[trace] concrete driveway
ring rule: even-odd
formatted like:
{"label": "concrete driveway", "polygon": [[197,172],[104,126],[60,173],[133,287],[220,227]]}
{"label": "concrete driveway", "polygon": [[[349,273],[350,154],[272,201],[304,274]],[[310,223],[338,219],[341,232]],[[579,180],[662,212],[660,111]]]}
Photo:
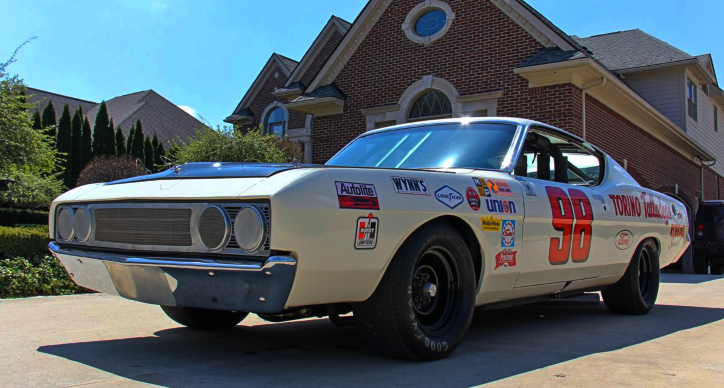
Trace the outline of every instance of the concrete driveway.
{"label": "concrete driveway", "polygon": [[159,308],[103,295],[93,295],[0,301],[0,387],[134,387],[148,384],[170,387],[248,387],[363,386],[467,387],[489,383],[493,386],[519,387],[546,386],[596,387],[605,386],[686,386],[703,387],[724,386],[724,277],[664,274],[658,304],[648,316],[622,316],[609,313],[604,306],[558,306],[536,305],[476,314],[473,324],[463,344],[449,359],[430,363],[412,363],[382,358],[367,350],[353,327],[337,328],[326,319],[270,324],[253,317],[231,331],[207,333],[182,329],[166,318]]}

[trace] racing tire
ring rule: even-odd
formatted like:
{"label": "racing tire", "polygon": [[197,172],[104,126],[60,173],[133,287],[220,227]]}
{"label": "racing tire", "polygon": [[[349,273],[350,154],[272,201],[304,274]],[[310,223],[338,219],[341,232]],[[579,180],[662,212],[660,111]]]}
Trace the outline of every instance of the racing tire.
{"label": "racing tire", "polygon": [[215,330],[228,329],[235,326],[248,316],[248,312],[225,311],[195,308],[163,306],[160,306],[161,308],[168,317],[177,323],[192,329],[209,330]]}
{"label": "racing tire", "polygon": [[446,223],[434,223],[423,228],[407,240],[393,258],[373,295],[365,301],[354,306],[354,315],[358,326],[370,347],[375,351],[388,357],[420,361],[427,361],[445,358],[457,348],[469,328],[474,310],[476,283],[472,258],[465,241],[453,227]]}
{"label": "racing tire", "polygon": [[708,274],[708,270],[707,259],[705,255],[699,254],[695,254],[693,258],[693,268],[694,274]]}
{"label": "racing tire", "polygon": [[641,243],[637,248],[623,277],[617,282],[602,292],[604,302],[608,309],[615,313],[637,315],[644,315],[652,309],[656,301],[659,289],[660,271],[658,247],[653,240],[649,239]]}

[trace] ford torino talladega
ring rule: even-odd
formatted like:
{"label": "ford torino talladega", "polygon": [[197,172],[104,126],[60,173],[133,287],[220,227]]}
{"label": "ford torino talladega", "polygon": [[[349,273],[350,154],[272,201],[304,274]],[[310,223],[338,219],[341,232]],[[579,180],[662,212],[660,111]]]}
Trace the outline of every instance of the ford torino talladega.
{"label": "ford torino talladega", "polygon": [[51,208],[51,250],[80,286],[159,306],[171,319],[190,328],[215,329],[234,327],[251,312],[273,322],[327,315],[336,325],[357,324],[372,348],[389,356],[418,360],[438,359],[449,355],[462,342],[476,307],[494,308],[601,291],[606,306],[615,313],[646,314],[655,304],[659,286],[659,269],[677,260],[689,244],[687,211],[681,202],[640,186],[617,162],[586,141],[545,124],[521,119],[478,118],[433,121],[396,126],[364,133],[344,148],[325,165],[270,165],[239,163],[194,163],[177,166],[158,174],[77,188],[56,199]]}

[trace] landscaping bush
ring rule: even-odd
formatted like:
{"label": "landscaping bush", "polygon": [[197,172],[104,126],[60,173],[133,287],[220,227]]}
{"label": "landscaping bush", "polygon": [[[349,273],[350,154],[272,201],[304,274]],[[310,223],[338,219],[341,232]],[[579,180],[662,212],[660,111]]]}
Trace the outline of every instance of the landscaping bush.
{"label": "landscaping bush", "polygon": [[173,155],[175,162],[180,164],[190,162],[249,162],[272,163],[289,163],[294,161],[303,162],[304,160],[301,144],[288,141],[269,134],[265,134],[259,129],[254,129],[245,134],[239,131],[224,129],[215,130],[209,127],[197,130],[196,134],[188,143],[180,145],[178,150],[173,149],[168,155]]}
{"label": "landscaping bush", "polygon": [[[8,192],[0,192],[0,204],[5,207],[47,210],[54,199],[61,195],[66,189],[63,185],[55,176],[42,177],[35,174],[18,172],[10,176],[17,182],[10,184]],[[41,223],[47,223],[47,219]]]}
{"label": "landscaping bush", "polygon": [[0,258],[33,257],[47,253],[47,247],[50,240],[47,225],[32,227],[0,227]]}
{"label": "landscaping bush", "polygon": [[88,184],[110,182],[147,174],[147,169],[144,167],[142,162],[137,162],[136,159],[129,155],[109,156],[95,156],[90,162],[81,172],[77,182],[77,186],[87,185]]}
{"label": "landscaping bush", "polygon": [[0,260],[0,298],[15,298],[35,296],[58,295],[68,295],[93,292],[75,284],[61,263],[55,258],[49,255],[38,255],[28,259],[20,258]]}
{"label": "landscaping bush", "polygon": [[46,225],[48,224],[48,211],[27,209],[5,208],[0,208],[0,226],[17,226],[23,224]]}

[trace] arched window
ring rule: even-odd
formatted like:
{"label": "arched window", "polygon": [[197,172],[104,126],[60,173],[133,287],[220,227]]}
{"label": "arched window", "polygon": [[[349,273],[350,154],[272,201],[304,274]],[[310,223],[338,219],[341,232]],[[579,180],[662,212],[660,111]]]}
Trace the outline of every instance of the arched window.
{"label": "arched window", "polygon": [[275,107],[268,113],[266,121],[264,126],[264,130],[266,133],[273,134],[279,137],[283,137],[286,133],[287,117],[285,110],[279,107]]}
{"label": "arched window", "polygon": [[418,97],[410,109],[408,117],[410,121],[414,121],[447,118],[452,117],[452,106],[450,101],[446,95],[440,91],[436,90],[425,92],[425,93]]}

